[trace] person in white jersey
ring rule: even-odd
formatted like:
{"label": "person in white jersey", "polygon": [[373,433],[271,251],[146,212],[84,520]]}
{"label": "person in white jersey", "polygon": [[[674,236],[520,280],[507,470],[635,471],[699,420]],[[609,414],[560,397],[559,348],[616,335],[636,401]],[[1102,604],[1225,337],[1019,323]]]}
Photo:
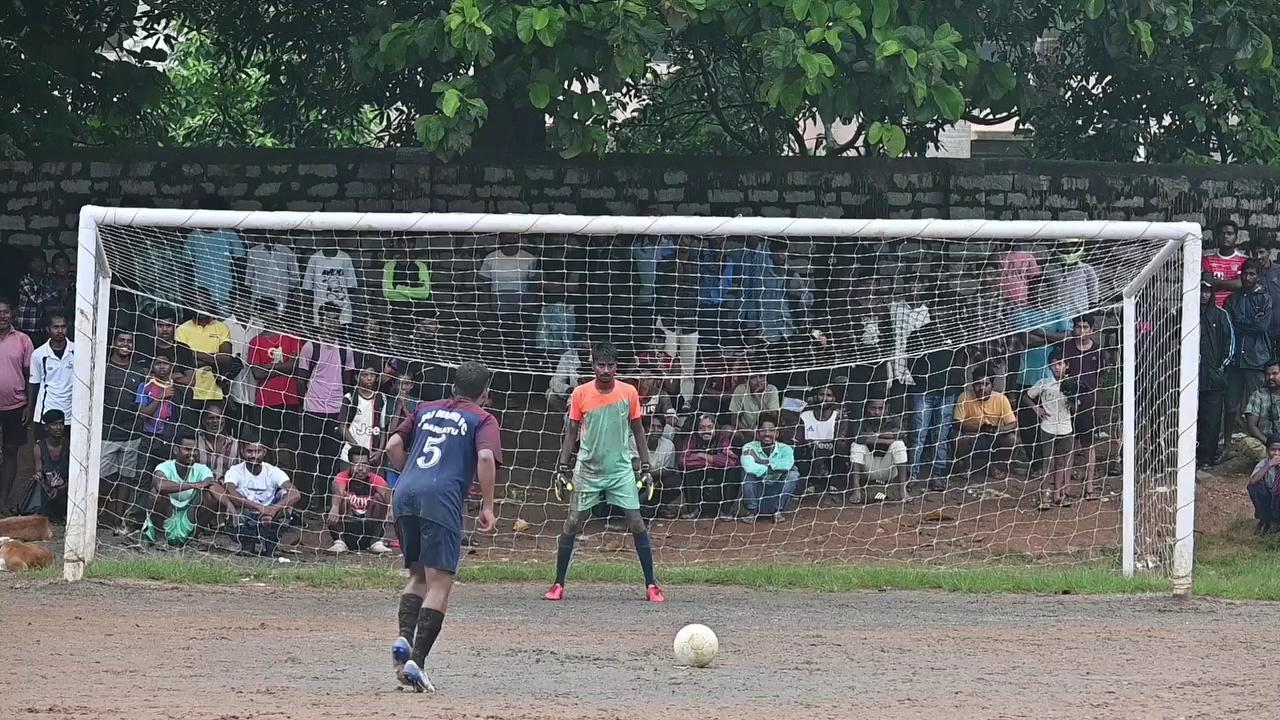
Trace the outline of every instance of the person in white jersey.
{"label": "person in white jersey", "polygon": [[808,469],[806,476],[806,494],[828,488],[835,473],[835,444],[840,434],[843,414],[834,390],[831,386],[821,386],[814,393],[812,406],[800,413],[795,439],[795,444]]}
{"label": "person in white jersey", "polygon": [[[64,415],[66,425],[70,425],[74,379],[74,343],[67,339],[68,323],[65,311],[54,311],[49,314],[47,327],[49,339],[32,353],[27,390],[28,400],[25,419],[28,424],[37,419],[43,418],[45,413],[51,410],[58,410]],[[43,439],[46,433],[43,424],[36,424],[36,439]]]}

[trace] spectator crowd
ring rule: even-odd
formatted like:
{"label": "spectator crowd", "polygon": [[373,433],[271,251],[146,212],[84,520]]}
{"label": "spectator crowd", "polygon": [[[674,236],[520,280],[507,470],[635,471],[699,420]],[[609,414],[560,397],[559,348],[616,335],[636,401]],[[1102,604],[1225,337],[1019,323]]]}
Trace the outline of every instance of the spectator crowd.
{"label": "spectator crowd", "polygon": [[[398,476],[383,457],[384,443],[420,402],[450,395],[450,364],[476,357],[499,369],[490,399],[499,415],[561,417],[573,387],[590,379],[588,344],[607,339],[623,350],[624,375],[637,385],[645,409],[654,472],[662,487],[647,512],[665,518],[784,522],[807,496],[826,508],[904,500],[966,484],[1026,478],[1017,486],[1041,512],[1104,497],[1105,463],[1096,452],[1116,419],[1114,324],[1104,312],[1118,293],[1098,270],[1114,252],[1079,241],[993,244],[974,263],[977,286],[960,294],[937,257],[905,251],[909,241],[815,238],[800,242],[758,237],[362,236],[256,234],[204,229],[153,233],[142,244],[104,238],[115,275],[110,353],[106,363],[100,475],[104,525],[141,543],[185,543],[202,530],[221,529],[247,554],[272,554],[289,530],[307,525],[324,530],[329,551],[391,552],[386,510]],[[65,512],[74,351],[59,260],[35,256],[13,306],[0,302],[0,500],[56,516]],[[1259,485],[1273,498],[1280,460],[1268,460],[1268,445],[1280,442],[1280,366],[1271,362],[1280,332],[1280,284],[1265,244],[1237,250],[1233,224],[1216,228],[1218,251],[1205,257],[1201,392],[1226,399],[1212,426],[1212,397],[1202,395],[1199,461],[1218,461],[1218,439],[1242,431],[1246,452],[1259,453]],[[18,484],[15,467],[30,425],[35,427],[33,480]]]}

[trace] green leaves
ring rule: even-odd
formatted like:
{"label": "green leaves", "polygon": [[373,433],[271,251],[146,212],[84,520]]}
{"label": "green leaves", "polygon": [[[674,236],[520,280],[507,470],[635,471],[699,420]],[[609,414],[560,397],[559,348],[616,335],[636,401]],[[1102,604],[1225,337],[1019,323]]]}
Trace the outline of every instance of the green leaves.
{"label": "green leaves", "polygon": [[956,87],[949,85],[936,85],[931,88],[932,97],[942,116],[948,120],[954,122],[960,120],[964,113],[965,101],[963,94]]}
{"label": "green leaves", "polygon": [[1082,8],[1086,17],[1090,20],[1096,20],[1101,16],[1105,9],[1105,0],[1082,0]]}
{"label": "green leaves", "polygon": [[870,126],[867,133],[867,141],[873,145],[880,145],[892,157],[898,157],[905,151],[907,139],[905,129],[893,124],[885,124],[877,121]]}

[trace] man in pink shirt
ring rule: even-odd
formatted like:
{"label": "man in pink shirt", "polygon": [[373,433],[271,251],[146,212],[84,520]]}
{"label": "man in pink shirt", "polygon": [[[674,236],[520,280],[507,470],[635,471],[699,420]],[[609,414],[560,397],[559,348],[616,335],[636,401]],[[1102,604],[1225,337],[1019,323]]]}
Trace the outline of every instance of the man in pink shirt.
{"label": "man in pink shirt", "polygon": [[1215,302],[1221,308],[1231,293],[1241,288],[1240,279],[1241,270],[1248,257],[1237,249],[1238,235],[1238,226],[1234,221],[1224,220],[1215,225],[1214,234],[1217,246],[1217,253],[1205,253],[1202,258],[1202,269],[1215,289]]}
{"label": "man in pink shirt", "polygon": [[0,464],[0,511],[6,511],[10,508],[9,495],[14,485],[19,450],[25,444],[27,437],[27,427],[25,423],[25,409],[28,403],[26,385],[29,374],[33,345],[29,336],[15,328],[12,321],[12,306],[8,301],[0,300],[0,448],[3,454]]}

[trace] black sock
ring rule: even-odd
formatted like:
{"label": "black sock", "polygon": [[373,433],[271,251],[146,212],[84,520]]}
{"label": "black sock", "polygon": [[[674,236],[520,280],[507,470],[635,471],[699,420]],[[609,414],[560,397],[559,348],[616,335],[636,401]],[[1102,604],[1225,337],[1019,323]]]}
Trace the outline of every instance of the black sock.
{"label": "black sock", "polygon": [[567,570],[574,551],[576,536],[562,534],[559,538],[557,560],[555,583],[563,585],[566,581]]}
{"label": "black sock", "polygon": [[647,530],[639,533],[633,533],[635,548],[644,576],[646,587],[650,585],[656,585],[650,536]]}
{"label": "black sock", "polygon": [[410,593],[401,594],[398,616],[398,624],[400,636],[413,643],[415,630],[424,599],[422,596]]}
{"label": "black sock", "polygon": [[425,660],[441,630],[444,619],[444,613],[430,608],[423,608],[418,618],[416,634],[413,644],[412,659],[420,668],[424,666]]}

